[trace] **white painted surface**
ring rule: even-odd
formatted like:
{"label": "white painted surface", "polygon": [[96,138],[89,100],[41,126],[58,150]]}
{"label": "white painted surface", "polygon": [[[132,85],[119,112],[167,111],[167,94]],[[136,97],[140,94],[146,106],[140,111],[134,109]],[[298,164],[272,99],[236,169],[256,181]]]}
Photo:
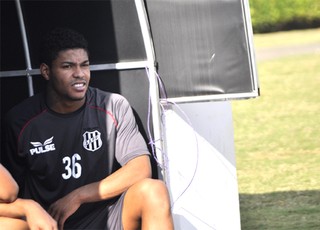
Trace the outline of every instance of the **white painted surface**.
{"label": "white painted surface", "polygon": [[206,102],[204,103],[195,103],[175,105],[171,109],[166,111],[163,116],[165,133],[164,137],[166,148],[164,154],[166,157],[166,182],[169,188],[172,201],[172,210],[174,218],[175,229],[180,230],[192,230],[196,229],[203,230],[211,229],[222,230],[241,230],[237,178],[236,174],[232,117],[231,102]]}

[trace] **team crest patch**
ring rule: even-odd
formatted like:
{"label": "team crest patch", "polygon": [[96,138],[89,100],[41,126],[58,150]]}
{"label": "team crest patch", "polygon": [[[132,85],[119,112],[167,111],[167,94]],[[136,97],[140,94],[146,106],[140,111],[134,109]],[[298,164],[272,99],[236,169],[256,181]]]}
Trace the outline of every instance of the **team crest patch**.
{"label": "team crest patch", "polygon": [[97,150],[102,146],[101,133],[99,131],[95,130],[96,131],[90,131],[92,132],[86,131],[83,135],[83,147],[87,150],[92,152]]}

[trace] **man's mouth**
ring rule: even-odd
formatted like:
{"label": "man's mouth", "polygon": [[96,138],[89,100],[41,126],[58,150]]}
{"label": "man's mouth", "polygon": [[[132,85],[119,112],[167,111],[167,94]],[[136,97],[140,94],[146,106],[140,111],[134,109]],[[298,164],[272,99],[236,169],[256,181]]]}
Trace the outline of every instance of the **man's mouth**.
{"label": "man's mouth", "polygon": [[78,90],[82,90],[85,89],[86,83],[87,82],[75,82],[77,83],[73,83],[72,86]]}

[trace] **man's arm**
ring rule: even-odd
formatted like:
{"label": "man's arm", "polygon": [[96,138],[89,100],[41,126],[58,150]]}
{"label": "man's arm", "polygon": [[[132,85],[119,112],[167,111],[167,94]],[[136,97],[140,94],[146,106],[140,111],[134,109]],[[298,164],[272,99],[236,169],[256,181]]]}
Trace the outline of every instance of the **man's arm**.
{"label": "man's arm", "polygon": [[130,160],[128,163],[112,174],[104,179],[98,182],[89,184],[78,188],[64,197],[60,199],[51,205],[49,209],[49,212],[54,218],[58,223],[59,229],[63,229],[64,221],[70,216],[79,208],[81,204],[109,199],[119,195],[127,190],[129,187],[143,179],[151,177],[151,167],[150,160],[148,155],[143,155]]}
{"label": "man's arm", "polygon": [[10,223],[13,230],[15,225],[14,219],[17,219],[17,224],[21,224],[20,218],[25,218],[26,222],[25,224],[31,229],[49,230],[57,230],[57,224],[55,220],[36,202],[32,200],[18,198],[14,202],[10,203],[0,203],[0,216],[10,218],[12,219]]}
{"label": "man's arm", "polygon": [[5,167],[0,164],[0,203],[3,203],[12,202],[17,198],[18,190],[18,186],[14,179],[12,178],[11,174],[7,171]]}
{"label": "man's arm", "polygon": [[[57,224],[53,218],[36,202],[32,200],[19,199],[17,196],[19,188],[17,184],[8,171],[0,163],[0,209],[1,224],[5,224],[9,224],[11,228],[20,227],[23,225],[27,226],[28,225],[30,229],[39,229],[43,230],[48,229],[57,229]],[[22,218],[22,217],[26,218],[26,224],[15,218]],[[2,221],[6,221],[3,223],[1,221]]]}

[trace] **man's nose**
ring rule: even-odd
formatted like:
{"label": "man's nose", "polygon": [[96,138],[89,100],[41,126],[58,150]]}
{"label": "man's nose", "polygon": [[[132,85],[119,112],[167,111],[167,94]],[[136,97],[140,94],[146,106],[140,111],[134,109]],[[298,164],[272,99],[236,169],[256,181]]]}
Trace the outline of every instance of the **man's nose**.
{"label": "man's nose", "polygon": [[73,72],[74,77],[78,78],[83,77],[85,76],[85,72],[84,71],[81,67],[82,66],[77,65],[76,67],[75,65],[74,74]]}

